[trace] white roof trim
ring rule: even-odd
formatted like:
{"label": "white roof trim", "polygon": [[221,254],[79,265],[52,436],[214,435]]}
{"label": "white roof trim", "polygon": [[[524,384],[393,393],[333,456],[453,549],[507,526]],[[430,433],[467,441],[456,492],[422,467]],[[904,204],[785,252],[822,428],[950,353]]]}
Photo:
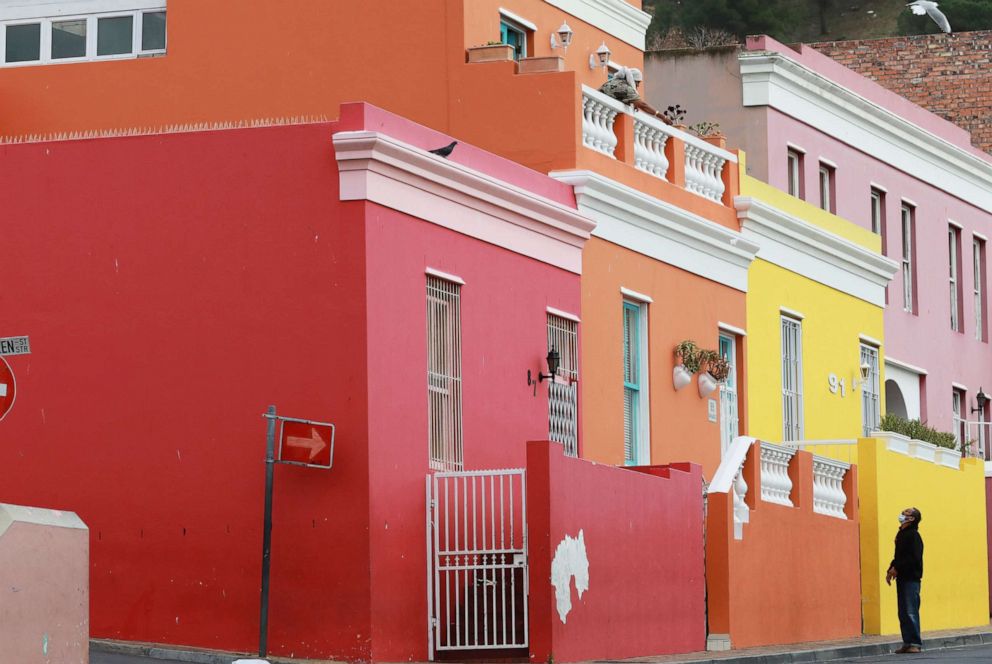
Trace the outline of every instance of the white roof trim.
{"label": "white roof trim", "polygon": [[87,15],[116,12],[142,10],[166,9],[166,0],[0,0],[0,22],[52,17]]}
{"label": "white roof trim", "polygon": [[859,334],[859,340],[869,345],[875,346],[876,348],[880,348],[883,346],[883,342],[880,340],[870,336],[862,333],[863,334]]}
{"label": "white roof trim", "polygon": [[552,172],[550,176],[574,186],[579,210],[597,223],[594,235],[639,253],[741,291],[747,292],[747,271],[759,246],[741,234],[663,200],[656,198],[592,171],[577,170]]}
{"label": "white roof trim", "polygon": [[718,322],[718,329],[722,331],[728,332],[742,337],[747,336],[747,332],[743,329],[723,322]]}
{"label": "white roof trim", "polygon": [[499,10],[500,15],[511,20],[512,22],[516,23],[525,28],[532,31],[537,31],[538,28],[536,24],[504,8],[500,7]]}
{"label": "white roof trim", "polygon": [[986,211],[992,211],[992,162],[950,142],[811,70],[782,54],[762,51],[741,53],[739,57],[745,106],[770,106],[872,156],[876,159]]}
{"label": "white roof trim", "polygon": [[649,304],[654,302],[653,298],[647,295],[621,286],[620,291],[622,295],[628,298],[636,300],[640,302]]}
{"label": "white roof trim", "polygon": [[425,274],[439,278],[443,280],[462,285],[466,283],[461,277],[428,267],[425,270]]}
{"label": "white roof trim", "polygon": [[881,307],[885,306],[885,287],[898,271],[897,263],[877,253],[815,226],[752,197],[737,196],[735,203],[745,236],[761,244],[757,257],[817,282]]}
{"label": "white roof trim", "polygon": [[577,323],[581,323],[581,319],[577,315],[560,310],[550,306],[546,308],[546,313],[554,315]]}
{"label": "white roof trim", "polygon": [[445,159],[386,135],[371,131],[351,131],[334,133],[333,142],[339,169],[341,200],[367,200],[581,275],[581,251],[595,224],[572,208],[456,162]]}
{"label": "white roof trim", "polygon": [[651,15],[633,6],[625,0],[546,0],[547,4],[554,6],[606,33],[611,35],[627,43],[641,51],[645,50],[645,35],[652,18]]}
{"label": "white roof trim", "polygon": [[782,306],[779,309],[781,315],[792,318],[800,320],[805,320],[805,315],[800,312]]}
{"label": "white roof trim", "polygon": [[896,359],[888,356],[885,356],[884,362],[898,368],[920,375],[928,375],[927,370],[917,366]]}
{"label": "white roof trim", "polygon": [[951,383],[951,384],[953,388],[964,392],[968,392],[969,390],[967,386],[960,383],[954,382]]}

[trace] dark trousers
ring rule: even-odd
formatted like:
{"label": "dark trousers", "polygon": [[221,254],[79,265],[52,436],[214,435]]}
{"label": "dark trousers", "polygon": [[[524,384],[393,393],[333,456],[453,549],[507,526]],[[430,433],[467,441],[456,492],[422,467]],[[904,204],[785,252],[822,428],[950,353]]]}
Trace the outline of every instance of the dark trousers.
{"label": "dark trousers", "polygon": [[903,581],[896,578],[897,591],[898,613],[903,643],[907,645],[922,647],[919,612],[921,581]]}

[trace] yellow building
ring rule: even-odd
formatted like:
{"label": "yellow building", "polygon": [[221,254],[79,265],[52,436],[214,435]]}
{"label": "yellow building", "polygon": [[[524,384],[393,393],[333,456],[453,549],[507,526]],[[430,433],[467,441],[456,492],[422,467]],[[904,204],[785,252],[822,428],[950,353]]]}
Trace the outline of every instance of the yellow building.
{"label": "yellow building", "polygon": [[921,513],[920,532],[924,540],[924,572],[921,594],[921,624],[924,631],[984,625],[988,623],[989,613],[984,466],[982,459],[961,457],[960,453],[887,432],[874,438],[862,439],[855,445],[809,446],[808,451],[858,465],[858,489],[861,520],[860,538],[864,631],[868,634],[895,634],[899,632],[895,585],[885,585],[884,576],[892,559],[898,514],[908,507],[917,507]]}
{"label": "yellow building", "polygon": [[761,245],[749,272],[747,303],[747,393],[749,434],[766,441],[857,439],[874,429],[883,410],[883,315],[886,285],[896,272],[897,264],[880,255],[881,237],[746,175],[741,161],[741,196],[735,199],[743,235]]}

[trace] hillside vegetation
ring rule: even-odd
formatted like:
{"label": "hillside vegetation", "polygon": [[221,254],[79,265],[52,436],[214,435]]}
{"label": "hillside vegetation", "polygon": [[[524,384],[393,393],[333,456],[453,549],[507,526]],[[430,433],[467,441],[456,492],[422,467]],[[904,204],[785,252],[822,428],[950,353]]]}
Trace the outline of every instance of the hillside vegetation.
{"label": "hillside vegetation", "polygon": [[[914,16],[906,7],[907,0],[644,0],[644,8],[655,16],[649,31],[649,45],[656,47],[675,45],[686,36],[704,42],[737,41],[749,34],[768,34],[784,42],[809,42],[875,38],[908,34],[937,33],[938,27],[926,16]],[[940,0],[940,7],[956,32],[992,29],[992,0]]]}

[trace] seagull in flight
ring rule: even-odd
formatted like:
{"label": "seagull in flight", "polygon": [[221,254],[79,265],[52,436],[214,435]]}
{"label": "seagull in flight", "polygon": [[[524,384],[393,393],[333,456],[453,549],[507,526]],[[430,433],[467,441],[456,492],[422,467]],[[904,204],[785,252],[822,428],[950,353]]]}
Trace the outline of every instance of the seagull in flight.
{"label": "seagull in flight", "polygon": [[940,28],[943,32],[948,33],[952,32],[951,27],[946,17],[938,8],[938,2],[930,0],[915,0],[907,5],[915,15],[928,15]]}

